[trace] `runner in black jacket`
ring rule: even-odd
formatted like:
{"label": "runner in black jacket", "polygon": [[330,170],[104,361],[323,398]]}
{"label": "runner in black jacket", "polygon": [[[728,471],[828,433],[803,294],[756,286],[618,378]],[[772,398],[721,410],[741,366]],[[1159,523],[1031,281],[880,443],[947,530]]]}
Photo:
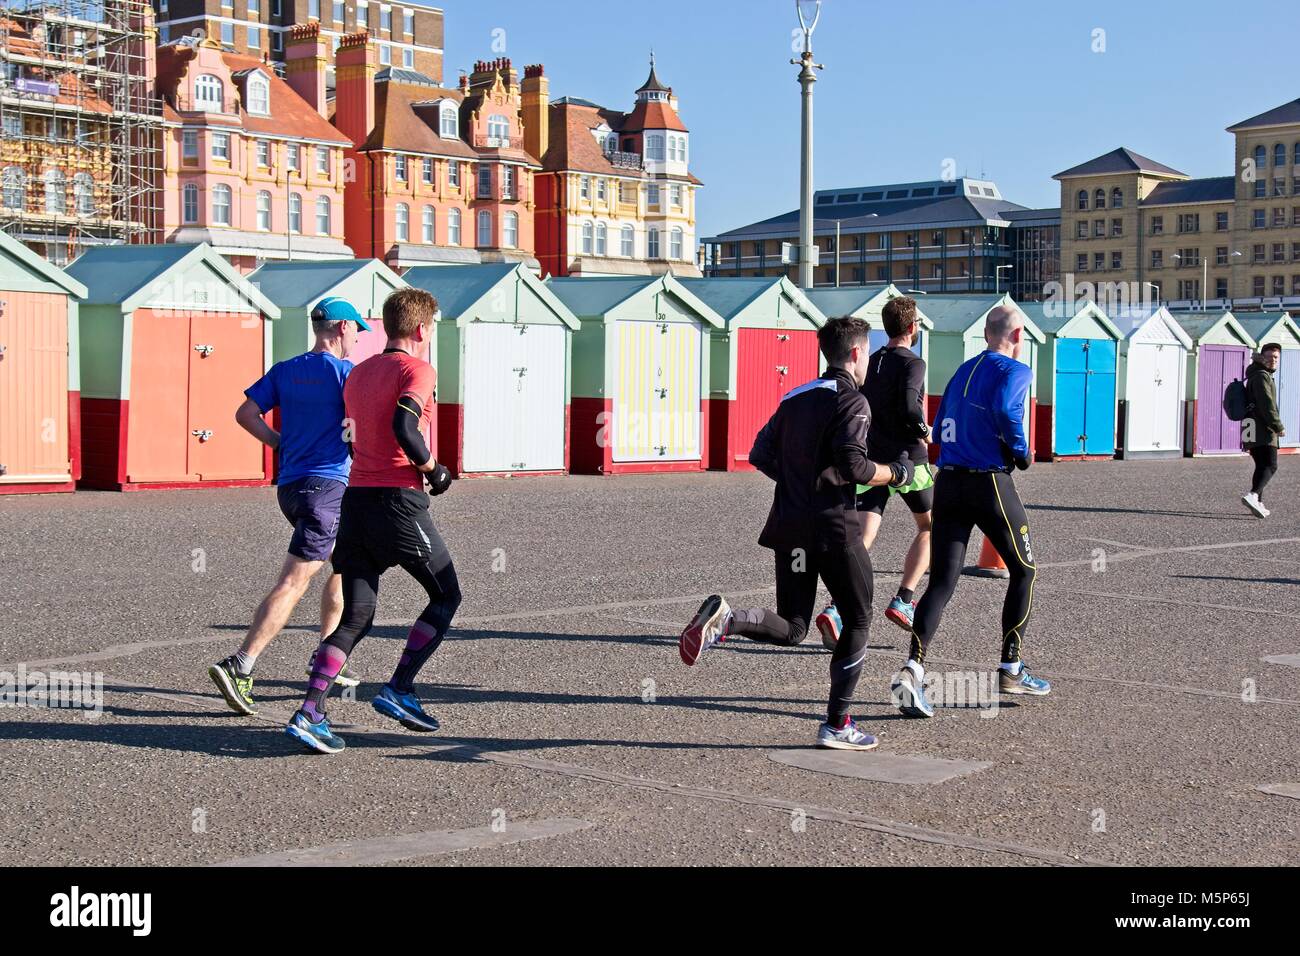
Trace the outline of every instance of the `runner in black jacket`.
{"label": "runner in black jacket", "polygon": [[680,637],[679,651],[684,662],[692,666],[704,650],[733,633],[768,643],[796,645],[806,636],[815,605],[819,576],[843,613],[845,639],[839,642],[831,661],[831,688],[826,722],[819,727],[817,744],[827,748],[866,750],[876,746],[875,738],[858,730],[848,712],[866,651],[872,589],[871,563],[862,542],[862,524],[855,500],[856,485],[905,485],[913,479],[913,468],[907,457],[884,465],[868,459],[867,434],[871,417],[869,406],[859,390],[866,372],[869,326],[862,320],[848,317],[830,320],[817,334],[829,367],[821,377],[789,392],[756,440],[749,461],[776,483],[773,504],[758,543],[775,551],[777,612],[761,609],[732,611],[721,595],[710,595]]}
{"label": "runner in black jacket", "polygon": [[[917,333],[915,300],[901,296],[887,302],[882,311],[883,325],[890,338],[887,344],[870,356],[867,377],[861,390],[869,402],[872,417],[867,439],[868,453],[873,461],[893,461],[906,456],[915,467],[915,480],[903,490],[884,486],[860,487],[856,505],[862,514],[864,529],[863,544],[870,552],[879,529],[884,509],[892,496],[897,494],[911,511],[918,529],[906,556],[900,587],[884,613],[889,620],[910,631],[915,610],[914,592],[930,563],[931,511],[933,504],[933,475],[928,458],[929,429],[925,412],[925,362],[910,350]],[[836,606],[830,605],[815,619],[824,644],[833,650],[843,625]]]}

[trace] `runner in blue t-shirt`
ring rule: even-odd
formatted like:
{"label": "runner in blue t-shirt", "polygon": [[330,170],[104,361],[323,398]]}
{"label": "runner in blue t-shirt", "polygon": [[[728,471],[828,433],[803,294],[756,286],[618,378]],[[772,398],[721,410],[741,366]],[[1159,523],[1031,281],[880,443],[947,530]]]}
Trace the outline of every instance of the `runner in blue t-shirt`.
{"label": "runner in blue t-shirt", "polygon": [[[252,624],[238,652],[210,667],[208,673],[232,709],[241,714],[253,714],[252,673],[256,659],[285,624],[318,570],[330,558],[337,530],[341,503],[350,471],[350,450],[344,439],[343,387],[354,365],[347,360],[360,331],[370,328],[354,307],[339,297],[323,299],[310,313],[316,343],[311,351],[276,364],[245,392],[246,398],[234,416],[238,424],[260,441],[279,452],[278,501],[282,512],[295,529],[276,585],[258,607]],[[342,610],[341,577],[336,573],[330,575],[321,596],[320,632],[323,639],[337,627]],[[281,431],[276,432],[262,416],[279,407]],[[341,672],[335,682],[354,687],[357,681]]]}

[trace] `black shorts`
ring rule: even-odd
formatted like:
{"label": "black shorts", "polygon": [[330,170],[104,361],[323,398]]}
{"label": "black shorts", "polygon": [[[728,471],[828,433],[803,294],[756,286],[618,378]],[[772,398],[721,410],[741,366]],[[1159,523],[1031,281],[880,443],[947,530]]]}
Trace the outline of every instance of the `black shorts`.
{"label": "black shorts", "polygon": [[288,550],[289,554],[306,561],[328,561],[334,547],[339,525],[341,504],[347,485],[340,480],[309,476],[277,486],[277,499],[281,511],[294,528]]}
{"label": "black shorts", "polygon": [[[882,515],[891,496],[889,486],[884,485],[871,487],[857,496],[857,510]],[[934,489],[932,484],[931,487],[918,491],[904,492],[900,496],[913,514],[921,514],[932,511],[934,499]]]}
{"label": "black shorts", "polygon": [[427,566],[436,572],[450,562],[450,556],[429,514],[429,496],[423,490],[405,488],[349,487],[343,497],[339,530],[333,558],[335,572],[357,574],[380,573],[394,566],[415,564]]}

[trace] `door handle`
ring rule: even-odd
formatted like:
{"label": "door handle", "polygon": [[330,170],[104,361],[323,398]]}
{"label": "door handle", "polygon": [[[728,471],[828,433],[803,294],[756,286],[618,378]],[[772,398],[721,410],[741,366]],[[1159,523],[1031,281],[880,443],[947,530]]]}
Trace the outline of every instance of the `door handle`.
{"label": "door handle", "polygon": [[194,350],[201,353],[202,357],[206,358],[215,350],[215,346],[206,344],[199,344],[194,346],[193,345]]}
{"label": "door handle", "polygon": [[212,430],[196,429],[190,433],[194,436],[198,438],[201,443],[210,440],[213,436]]}
{"label": "door handle", "polygon": [[667,392],[667,388],[656,388],[654,390],[659,398],[666,398]]}

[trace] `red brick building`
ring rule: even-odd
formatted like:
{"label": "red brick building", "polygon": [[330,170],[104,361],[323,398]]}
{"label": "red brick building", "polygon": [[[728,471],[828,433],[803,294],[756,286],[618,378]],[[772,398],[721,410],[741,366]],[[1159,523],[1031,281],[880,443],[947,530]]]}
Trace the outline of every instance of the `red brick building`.
{"label": "red brick building", "polygon": [[[336,88],[334,125],[355,144],[346,157],[350,172],[345,191],[344,239],[358,256],[379,258],[398,270],[422,264],[524,261],[534,265],[533,179],[541,164],[525,147],[523,104],[527,90],[545,82],[541,67],[529,67],[522,85],[509,60],[479,61],[456,89],[445,88],[417,71],[380,66],[376,43],[361,33],[343,37],[335,54]],[[293,64],[298,34],[292,34],[287,56]]]}

